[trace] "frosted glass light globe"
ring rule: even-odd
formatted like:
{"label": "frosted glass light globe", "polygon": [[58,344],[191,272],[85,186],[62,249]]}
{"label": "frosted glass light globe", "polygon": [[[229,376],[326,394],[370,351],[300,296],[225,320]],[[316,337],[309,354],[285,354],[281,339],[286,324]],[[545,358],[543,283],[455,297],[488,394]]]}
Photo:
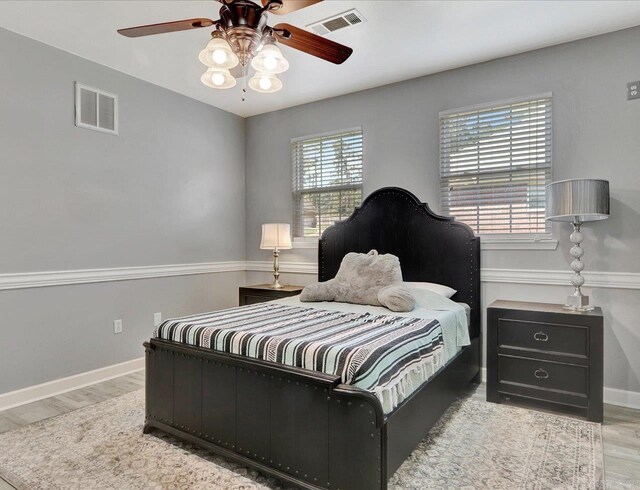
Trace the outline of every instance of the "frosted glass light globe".
{"label": "frosted glass light globe", "polygon": [[225,50],[221,49],[217,49],[213,51],[212,58],[215,63],[219,65],[222,65],[227,62],[228,56]]}
{"label": "frosted glass light globe", "polygon": [[261,93],[273,93],[279,91],[283,85],[281,80],[275,75],[271,73],[261,72],[257,72],[249,81],[249,87],[254,90]]}
{"label": "frosted glass light globe", "polygon": [[267,91],[272,87],[272,83],[269,77],[264,76],[259,79],[259,84],[260,88],[266,91]]}
{"label": "frosted glass light globe", "polygon": [[267,42],[257,55],[252,60],[251,64],[254,69],[259,72],[264,72],[274,74],[279,74],[289,70],[289,64],[278,47],[272,42]]}
{"label": "frosted glass light globe", "polygon": [[212,83],[217,86],[220,86],[224,84],[225,80],[225,78],[223,74],[219,73],[216,73],[211,76]]}
{"label": "frosted glass light globe", "polygon": [[277,67],[278,61],[274,56],[266,56],[263,63],[265,68],[266,69],[270,71],[274,70]]}
{"label": "frosted glass light globe", "polygon": [[202,83],[207,86],[216,89],[226,89],[231,88],[236,85],[236,79],[232,76],[228,70],[212,68],[210,68],[202,75],[201,79]]}
{"label": "frosted glass light globe", "polygon": [[205,65],[212,68],[221,69],[229,69],[233,68],[239,64],[239,60],[229,44],[222,36],[222,34],[217,31],[212,34],[212,38],[204,49],[199,54],[199,60]]}

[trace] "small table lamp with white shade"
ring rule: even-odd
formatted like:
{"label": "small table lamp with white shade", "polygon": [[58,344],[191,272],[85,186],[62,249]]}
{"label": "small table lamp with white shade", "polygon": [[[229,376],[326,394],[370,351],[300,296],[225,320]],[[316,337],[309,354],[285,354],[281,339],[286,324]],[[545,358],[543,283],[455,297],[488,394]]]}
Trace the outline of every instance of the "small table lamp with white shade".
{"label": "small table lamp with white shade", "polygon": [[565,308],[578,311],[589,311],[593,309],[589,304],[589,297],[582,294],[581,287],[585,282],[581,272],[585,267],[581,259],[584,253],[581,244],[583,237],[580,226],[585,222],[602,220],[609,217],[610,208],[609,181],[597,179],[570,179],[551,183],[546,188],[546,217],[547,221],[571,222],[573,226],[573,232],[570,236],[570,240],[573,244],[570,253],[573,259],[570,265],[574,273],[570,281],[574,287],[574,293],[568,296]]}
{"label": "small table lamp with white shade", "polygon": [[291,249],[292,245],[290,231],[290,224],[282,223],[268,223],[262,225],[262,237],[260,247],[262,249],[266,249],[273,250],[274,264],[274,281],[271,287],[275,289],[279,289],[283,287],[279,282],[279,251],[285,249]]}

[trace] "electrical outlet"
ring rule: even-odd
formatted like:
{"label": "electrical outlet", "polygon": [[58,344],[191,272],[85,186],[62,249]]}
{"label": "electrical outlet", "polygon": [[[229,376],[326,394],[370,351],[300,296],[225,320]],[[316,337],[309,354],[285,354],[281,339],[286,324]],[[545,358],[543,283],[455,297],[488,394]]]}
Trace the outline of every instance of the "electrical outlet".
{"label": "electrical outlet", "polygon": [[116,319],[118,320],[114,320],[113,324],[114,330],[114,334],[118,334],[122,333],[123,329],[123,323],[121,319]]}
{"label": "electrical outlet", "polygon": [[154,326],[159,326],[162,322],[162,313],[160,312],[158,312],[154,314]]}
{"label": "electrical outlet", "polygon": [[630,100],[636,99],[640,99],[640,81],[634,81],[636,82],[631,82],[627,84],[627,99]]}

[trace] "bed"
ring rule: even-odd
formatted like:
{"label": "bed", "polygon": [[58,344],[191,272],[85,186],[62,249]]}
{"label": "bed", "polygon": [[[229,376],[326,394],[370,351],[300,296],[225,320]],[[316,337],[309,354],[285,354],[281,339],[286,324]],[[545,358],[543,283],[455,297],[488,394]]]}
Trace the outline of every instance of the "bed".
{"label": "bed", "polygon": [[[480,241],[465,224],[435,214],[408,191],[397,188],[383,188],[371,194],[350,218],[327,229],[319,242],[318,261],[318,281],[333,278],[347,252],[367,252],[371,249],[399,256],[405,281],[425,281],[445,284],[457,290],[452,300],[468,305],[468,323],[469,345],[456,349],[429,378],[393,407],[384,406],[379,395],[345,382],[343,376],[217,350],[206,344],[192,346],[180,341],[154,338],[145,343],[147,376],[145,432],[158,429],[242,463],[296,487],[308,489],[386,489],[388,480],[447,408],[466,388],[470,382],[479,380],[480,343]],[[290,298],[269,308],[283,309],[305,307]]]}

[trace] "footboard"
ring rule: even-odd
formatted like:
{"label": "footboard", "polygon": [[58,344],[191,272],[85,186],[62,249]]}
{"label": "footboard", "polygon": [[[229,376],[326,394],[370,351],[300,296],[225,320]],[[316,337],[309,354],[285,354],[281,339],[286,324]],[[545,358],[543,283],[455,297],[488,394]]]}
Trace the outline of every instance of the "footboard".
{"label": "footboard", "polygon": [[145,431],[156,428],[207,448],[223,456],[240,462],[286,482],[308,489],[336,489],[349,490],[386,488],[386,428],[380,403],[373,395],[347,385],[341,385],[339,377],[157,339],[146,342],[146,412]]}

